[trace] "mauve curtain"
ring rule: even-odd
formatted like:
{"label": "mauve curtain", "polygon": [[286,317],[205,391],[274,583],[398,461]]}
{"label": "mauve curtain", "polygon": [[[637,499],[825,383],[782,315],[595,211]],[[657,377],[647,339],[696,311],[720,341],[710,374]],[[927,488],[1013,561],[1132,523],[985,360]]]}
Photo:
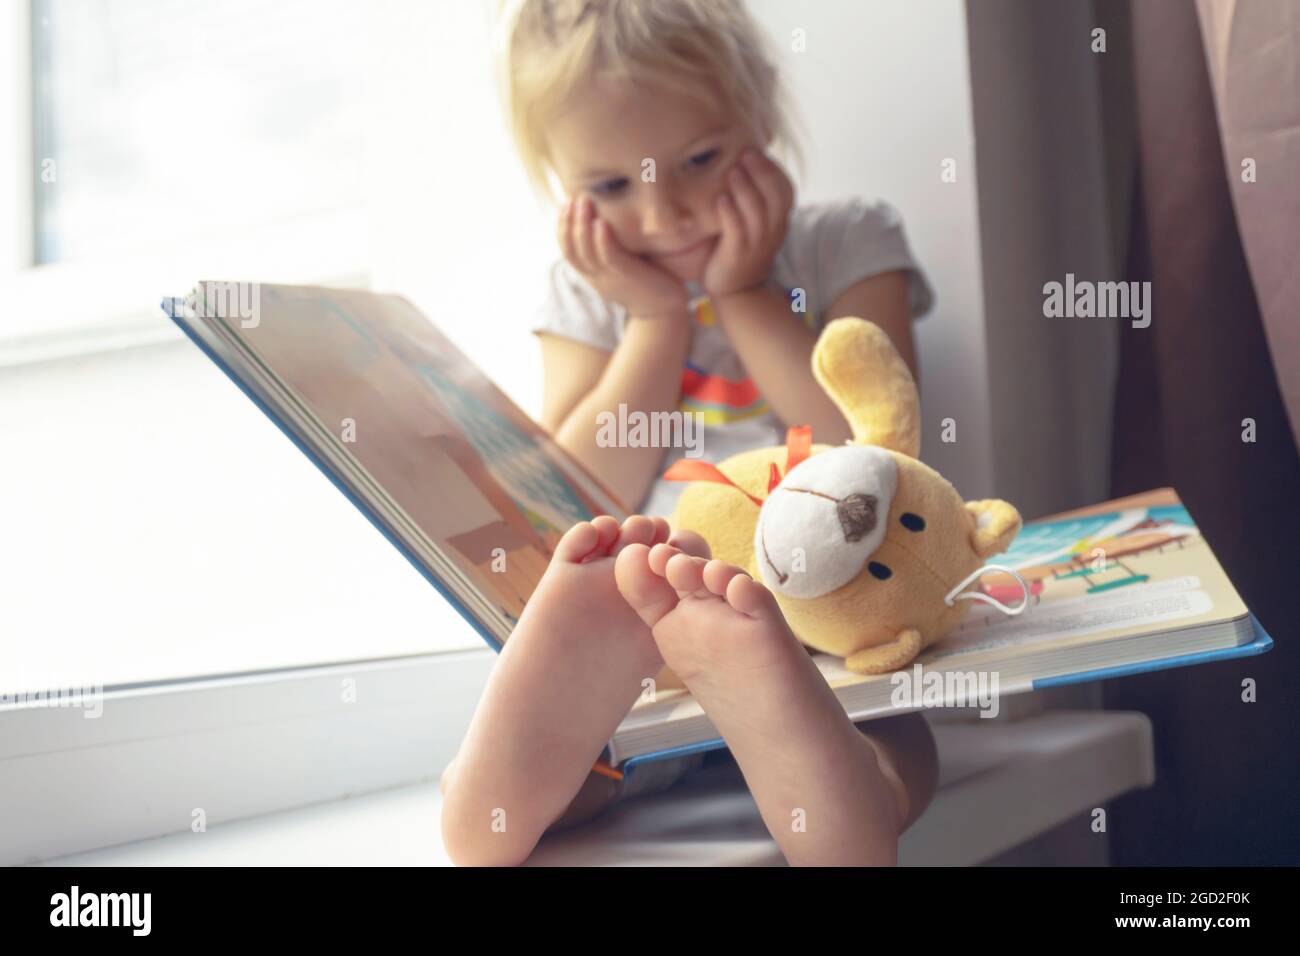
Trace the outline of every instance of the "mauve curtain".
{"label": "mauve curtain", "polygon": [[[1269,347],[1294,438],[1300,443],[1300,4],[1292,0],[1196,0],[1232,200]],[[1243,162],[1251,165],[1248,179]]]}
{"label": "mauve curtain", "polygon": [[[1167,484],[1176,487],[1247,604],[1277,642],[1269,655],[1127,678],[1103,685],[1107,708],[1144,710],[1154,723],[1158,781],[1153,788],[1115,800],[1108,822],[1115,865],[1300,863],[1300,715],[1296,714],[1300,645],[1300,458],[1282,395],[1279,377],[1295,396],[1296,281],[1299,218],[1294,213],[1300,170],[1295,158],[1297,5],[1286,0],[1198,5],[1208,27],[1204,40],[1197,5],[1181,0],[1140,0],[1129,4],[1139,161],[1129,240],[1128,279],[1152,281],[1153,321],[1147,330],[1122,325],[1111,490],[1117,496]],[[1219,61],[1220,111],[1228,131],[1222,139],[1206,52]],[[1240,184],[1242,151],[1257,160],[1257,182]],[[1257,703],[1242,702],[1244,678],[1257,682]],[[1254,420],[1255,442],[1242,441],[1243,419]],[[1283,32],[1259,36],[1256,26],[1266,19]]]}

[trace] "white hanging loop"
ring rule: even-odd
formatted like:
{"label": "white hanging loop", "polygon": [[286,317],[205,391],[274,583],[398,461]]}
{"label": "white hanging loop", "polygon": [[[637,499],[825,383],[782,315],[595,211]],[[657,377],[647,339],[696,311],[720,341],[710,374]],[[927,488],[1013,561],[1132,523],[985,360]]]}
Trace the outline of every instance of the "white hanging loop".
{"label": "white hanging loop", "polygon": [[[1019,615],[1028,607],[1030,596],[1030,589],[1022,577],[1013,569],[1002,565],[990,564],[976,569],[944,597],[944,603],[949,606],[953,606],[956,600],[972,600],[986,603],[1011,616]],[[960,593],[970,582],[991,570],[998,570],[1009,574],[1017,580],[1022,588],[1023,598],[1019,606],[1012,608],[989,596],[980,592]]]}

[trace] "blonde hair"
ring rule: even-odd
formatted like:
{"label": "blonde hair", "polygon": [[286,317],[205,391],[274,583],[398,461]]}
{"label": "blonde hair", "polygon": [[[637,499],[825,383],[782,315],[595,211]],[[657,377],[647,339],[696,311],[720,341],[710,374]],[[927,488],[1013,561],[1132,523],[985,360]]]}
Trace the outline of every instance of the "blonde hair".
{"label": "blonde hair", "polygon": [[555,169],[550,155],[544,130],[577,86],[600,76],[608,76],[642,87],[666,88],[714,105],[710,90],[758,137],[766,130],[776,151],[795,161],[801,174],[805,160],[796,139],[791,105],[764,36],[740,0],[499,0],[494,54],[498,91],[512,137],[531,187],[546,200],[557,202],[550,175]]}

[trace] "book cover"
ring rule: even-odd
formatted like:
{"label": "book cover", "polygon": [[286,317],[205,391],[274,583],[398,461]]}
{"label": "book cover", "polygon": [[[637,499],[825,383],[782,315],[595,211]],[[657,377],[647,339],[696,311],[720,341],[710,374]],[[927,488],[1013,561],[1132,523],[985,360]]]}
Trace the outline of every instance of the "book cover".
{"label": "book cover", "polygon": [[256,323],[210,310],[203,321],[191,320],[173,306],[168,313],[299,444],[388,535],[407,546],[403,549],[499,642],[505,641],[548,563],[555,544],[571,524],[605,512],[621,519],[625,514],[617,502],[404,298],[361,291],[261,285]]}

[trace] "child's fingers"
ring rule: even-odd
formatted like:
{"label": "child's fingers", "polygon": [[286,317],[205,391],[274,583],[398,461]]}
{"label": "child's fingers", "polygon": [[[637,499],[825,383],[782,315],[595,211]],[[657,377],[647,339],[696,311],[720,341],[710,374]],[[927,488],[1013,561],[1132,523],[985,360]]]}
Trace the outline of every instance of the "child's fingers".
{"label": "child's fingers", "polygon": [[757,237],[764,234],[766,226],[766,211],[764,198],[755,185],[753,180],[743,164],[738,164],[733,170],[731,192],[739,209],[747,237]]}
{"label": "child's fingers", "polygon": [[557,242],[565,259],[572,261],[574,254],[572,239],[573,231],[574,208],[576,204],[576,197],[570,197],[561,210],[557,220]]}
{"label": "child's fingers", "polygon": [[743,238],[744,227],[734,200],[729,192],[723,192],[718,199],[718,213],[722,229],[722,236],[719,242],[717,254],[728,255],[733,255],[740,249]]}
{"label": "child's fingers", "polygon": [[581,272],[588,272],[589,268],[579,247],[578,240],[580,232],[581,196],[575,196],[570,199],[563,216],[560,227],[561,234],[560,241],[561,249],[565,258]]}
{"label": "child's fingers", "polygon": [[628,252],[619,242],[617,237],[607,222],[600,220],[596,231],[597,263],[599,268],[610,274],[626,278],[637,283],[651,283],[656,281],[653,266]]}
{"label": "child's fingers", "polygon": [[745,162],[751,174],[751,178],[756,188],[761,195],[768,213],[767,217],[769,221],[776,221],[786,212],[793,197],[793,187],[780,168],[768,158],[754,152]]}
{"label": "child's fingers", "polygon": [[648,268],[647,263],[628,252],[621,244],[606,220],[600,220],[596,234],[596,242],[600,264],[609,271],[640,278]]}
{"label": "child's fingers", "polygon": [[580,269],[587,272],[594,272],[595,259],[591,231],[593,212],[589,200],[584,196],[580,195],[573,225],[572,240]]}
{"label": "child's fingers", "polygon": [[594,227],[596,255],[597,260],[604,268],[615,271],[628,271],[628,257],[613,235],[607,222],[603,220],[597,220]]}

